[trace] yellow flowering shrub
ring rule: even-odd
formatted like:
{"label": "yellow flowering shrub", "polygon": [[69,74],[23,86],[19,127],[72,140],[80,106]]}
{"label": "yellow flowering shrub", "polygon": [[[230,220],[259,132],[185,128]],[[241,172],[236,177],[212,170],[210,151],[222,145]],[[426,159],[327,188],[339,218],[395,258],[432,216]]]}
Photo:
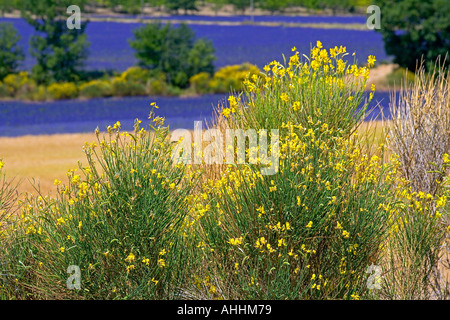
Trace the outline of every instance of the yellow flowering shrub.
{"label": "yellow flowering shrub", "polygon": [[66,82],[64,83],[54,83],[49,85],[47,89],[51,99],[59,100],[62,99],[68,99],[76,97],[78,93],[78,90],[76,86],[73,82]]}
{"label": "yellow flowering shrub", "polygon": [[[8,268],[14,269],[14,279],[6,279],[19,289],[20,295],[38,298],[67,298],[114,299],[129,298],[166,299],[175,298],[182,282],[187,256],[183,254],[186,246],[179,230],[188,210],[184,199],[189,195],[196,180],[188,176],[184,166],[174,166],[170,158],[171,147],[167,128],[162,126],[162,119],[152,118],[153,130],[146,130],[140,126],[141,121],[136,119],[134,132],[122,132],[120,121],[109,127],[103,136],[97,131],[97,142],[85,143],[86,164],[79,163],[79,168],[68,171],[66,184],[56,179],[57,197],[27,195],[24,199],[19,218],[9,232],[17,239],[21,239],[5,251],[3,256],[8,258]],[[70,265],[79,266],[82,275],[81,282],[82,290],[69,290],[65,284],[67,277],[66,269]],[[47,288],[42,291],[29,290],[32,288]]]}
{"label": "yellow flowering shrub", "polygon": [[205,72],[202,72],[192,76],[189,80],[190,85],[193,90],[197,93],[208,93],[211,89],[209,85],[210,83],[211,77],[209,73]]}
{"label": "yellow flowering shrub", "polygon": [[112,93],[112,87],[110,82],[105,80],[91,80],[91,81],[84,83],[79,86],[79,95],[82,97],[89,98],[93,98],[110,96]]}
{"label": "yellow flowering shrub", "polygon": [[222,93],[238,91],[242,90],[243,82],[247,77],[249,75],[259,75],[260,71],[257,67],[248,63],[244,63],[240,65],[235,65],[227,66],[220,68],[214,75],[209,84],[209,86],[213,92],[218,93]]}
{"label": "yellow flowering shrub", "polygon": [[[450,156],[446,152],[435,166],[435,174],[440,176],[434,193],[414,189],[411,182],[402,175],[403,165],[395,151],[390,153],[384,144],[375,145],[358,132],[376,88],[365,91],[370,69],[377,59],[371,55],[364,66],[345,62],[346,50],[343,46],[326,49],[319,40],[306,58],[295,49],[284,65],[274,61],[265,66],[263,72],[248,64],[223,68],[211,78],[202,73],[190,79],[194,89],[233,90],[227,102],[217,110],[214,122],[219,130],[238,129],[271,132],[267,138],[273,144],[266,153],[246,143],[244,152],[231,155],[246,159],[243,164],[222,164],[217,170],[206,164],[187,165],[174,162],[171,157],[175,147],[163,119],[150,112],[151,130],[145,130],[137,118],[132,132],[124,132],[120,121],[108,127],[103,135],[96,129],[97,141],[83,146],[87,162],[67,172],[66,181],[55,179],[56,196],[25,194],[18,204],[19,211],[13,215],[11,189],[5,181],[0,186],[0,239],[3,245],[1,257],[9,273],[4,277],[0,295],[17,298],[150,299],[195,298],[205,299],[295,299],[428,298],[441,280],[437,268],[441,261],[441,248],[450,234],[448,215],[450,207]],[[131,68],[113,80],[111,87],[115,94],[131,93],[146,75],[140,68]],[[79,266],[82,274],[82,290],[71,290],[66,286],[67,268],[71,265]],[[381,291],[368,288],[368,266],[382,266]],[[272,175],[262,170],[277,155]],[[64,96],[62,87],[69,84],[54,84],[53,94]],[[79,91],[102,87],[101,82],[92,81]],[[150,82],[153,86],[156,92],[162,83]],[[5,164],[0,160],[0,172]]]}

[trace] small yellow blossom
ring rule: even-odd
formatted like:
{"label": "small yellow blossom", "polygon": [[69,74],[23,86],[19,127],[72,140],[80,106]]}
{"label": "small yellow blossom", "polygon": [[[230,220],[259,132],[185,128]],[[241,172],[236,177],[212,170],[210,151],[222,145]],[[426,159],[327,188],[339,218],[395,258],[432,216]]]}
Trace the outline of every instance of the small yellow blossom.
{"label": "small yellow blossom", "polygon": [[125,260],[125,261],[129,262],[133,262],[135,259],[135,255],[132,253],[130,253]]}

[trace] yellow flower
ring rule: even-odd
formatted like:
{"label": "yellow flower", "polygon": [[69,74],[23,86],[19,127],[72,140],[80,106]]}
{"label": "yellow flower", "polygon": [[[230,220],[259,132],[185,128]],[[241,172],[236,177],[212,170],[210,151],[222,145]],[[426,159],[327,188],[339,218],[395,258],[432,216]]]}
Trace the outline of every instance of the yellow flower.
{"label": "yellow flower", "polygon": [[321,41],[317,41],[316,43],[316,47],[320,49],[324,46],[322,44]]}
{"label": "yellow flower", "polygon": [[0,168],[1,170],[4,166],[4,162],[2,161],[0,161]]}
{"label": "yellow flower", "polygon": [[65,248],[64,247],[60,247],[59,251],[62,253],[66,252],[65,251]]}
{"label": "yellow flower", "polygon": [[157,109],[159,108],[154,101],[153,103],[152,101],[151,106]]}
{"label": "yellow flower", "polygon": [[255,210],[258,212],[259,212],[258,217],[261,217],[264,213],[265,215],[265,211],[263,206],[261,206]]}
{"label": "yellow flower", "polygon": [[285,102],[288,102],[289,98],[287,93],[283,92],[280,96],[281,100]]}
{"label": "yellow flower", "polygon": [[151,281],[152,281],[156,286],[159,281],[154,278],[153,277]]}
{"label": "yellow flower", "polygon": [[165,260],[164,259],[160,259],[157,261],[158,265],[158,266],[163,267],[167,266],[165,264]]}
{"label": "yellow flower", "polygon": [[133,262],[135,259],[135,255],[132,253],[131,252],[125,260],[125,261],[129,262]]}
{"label": "yellow flower", "polygon": [[232,111],[228,108],[226,108],[222,110],[222,113],[225,118],[228,118],[231,112]]}
{"label": "yellow flower", "polygon": [[[56,179],[54,181],[54,185],[56,186],[61,184],[63,182],[61,181],[60,181]],[[0,167],[1,169],[1,165]]]}
{"label": "yellow flower", "polygon": [[129,267],[128,265],[126,269],[128,273],[129,271],[130,273],[130,271],[135,269],[135,266],[133,265],[129,265]]}
{"label": "yellow flower", "polygon": [[345,237],[343,238],[348,238],[349,236],[349,234],[345,229],[342,233],[342,235]]}
{"label": "yellow flower", "polygon": [[72,184],[77,185],[80,181],[81,180],[79,175],[75,175],[72,179]]}
{"label": "yellow flower", "polygon": [[114,123],[113,129],[117,129],[116,130],[121,128],[121,124],[118,120],[115,125]]}
{"label": "yellow flower", "polygon": [[242,244],[242,237],[238,238],[231,238],[229,241],[230,244],[233,245],[238,245]]}
{"label": "yellow flower", "polygon": [[283,239],[279,239],[278,242],[278,246],[281,247],[282,246],[286,246],[285,240]]}
{"label": "yellow flower", "polygon": [[369,68],[373,67],[376,60],[374,56],[373,55],[369,55],[368,60],[368,66]]}
{"label": "yellow flower", "polygon": [[310,220],[309,222],[306,226],[306,228],[311,228],[313,224],[312,220],[311,222]]}
{"label": "yellow flower", "polygon": [[170,189],[174,189],[175,187],[175,183],[171,183],[169,186]]}
{"label": "yellow flower", "polygon": [[[444,163],[450,163],[449,153],[448,155],[447,153],[443,155],[443,159]],[[1,169],[1,164],[0,167]]]}
{"label": "yellow flower", "polygon": [[300,102],[296,101],[296,103],[295,101],[292,107],[294,111],[296,111],[300,110],[301,107]]}
{"label": "yellow flower", "polygon": [[144,264],[149,265],[149,260],[150,262],[149,258],[144,258],[142,261]]}
{"label": "yellow flower", "polygon": [[360,298],[361,297],[357,294],[352,294],[351,297],[353,300],[359,300]]}

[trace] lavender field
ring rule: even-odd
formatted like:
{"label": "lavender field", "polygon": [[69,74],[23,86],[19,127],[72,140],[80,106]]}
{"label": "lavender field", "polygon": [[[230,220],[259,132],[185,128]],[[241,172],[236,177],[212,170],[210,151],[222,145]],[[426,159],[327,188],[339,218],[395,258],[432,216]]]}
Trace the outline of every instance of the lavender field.
{"label": "lavender field", "polygon": [[[378,61],[391,60],[385,53],[381,35],[371,30],[363,31],[355,30],[306,28],[275,26],[247,25],[231,26],[190,24],[197,37],[210,39],[215,47],[217,59],[215,63],[216,69],[228,65],[249,62],[261,68],[270,61],[283,59],[282,54],[289,55],[291,47],[296,46],[300,52],[308,54],[312,44],[319,40],[326,46],[330,47],[343,45],[347,47],[347,51],[351,53],[356,52],[356,59],[364,63],[369,55],[374,55]],[[90,43],[89,54],[86,65],[86,69],[98,69],[123,71],[137,62],[129,45],[128,40],[133,38],[133,30],[143,25],[143,23],[129,23],[92,21],[87,25],[86,34]],[[34,62],[28,51],[28,41],[34,30],[23,20],[2,18],[0,22],[10,22],[17,28],[22,38],[20,43],[27,52],[27,56],[23,64],[22,69],[30,70]],[[283,17],[287,19],[308,19],[318,23],[326,22],[333,23],[342,19],[351,21],[360,18],[339,17],[299,17]],[[276,19],[270,17],[255,17],[255,19]],[[232,17],[238,19],[241,17]]]}
{"label": "lavender field", "polygon": [[[45,102],[0,101],[0,136],[17,136],[29,134],[48,134],[59,133],[92,132],[98,125],[101,129],[118,120],[123,123],[124,128],[131,128],[135,118],[146,119],[149,111],[151,102],[156,101],[160,107],[158,115],[166,117],[168,124],[172,127],[192,128],[194,121],[210,119],[213,108],[227,95],[208,95],[200,97],[180,98],[156,97],[111,98],[85,100]],[[254,64],[261,68],[272,60],[283,61],[282,53],[289,55],[293,46],[297,47],[298,51],[308,54],[312,44],[319,40],[327,47],[340,46],[347,46],[348,58],[352,63],[354,58],[364,63],[369,55],[375,55],[378,61],[388,60],[380,34],[373,31],[367,31],[251,25],[246,24],[235,26],[190,24],[197,37],[209,38],[215,47],[217,59],[215,63],[216,68],[246,62]],[[140,27],[143,23],[128,23],[91,21],[88,25],[86,31],[90,45],[86,69],[123,71],[137,63],[128,42],[133,36],[133,29]],[[277,17],[266,16],[254,18],[261,21],[298,21],[318,23],[349,23],[362,22],[360,17]],[[30,70],[34,63],[28,51],[28,41],[34,31],[24,20],[2,18],[0,22],[10,22],[17,28],[21,36],[20,43],[27,54],[21,69]],[[387,110],[389,98],[387,93],[377,93],[372,104],[381,103],[382,109]],[[227,19],[231,21],[244,21],[248,16],[208,17],[212,20]],[[191,19],[195,16],[177,16],[178,19]],[[206,17],[194,17],[199,20]],[[354,51],[356,56],[351,56]]]}
{"label": "lavender field", "polygon": [[[132,130],[135,118],[146,121],[150,110],[150,103],[156,101],[160,108],[156,111],[156,115],[166,117],[166,122],[172,129],[179,128],[193,129],[195,121],[203,121],[204,125],[211,119],[214,109],[226,100],[228,95],[215,94],[196,97],[137,97],[115,98],[104,98],[85,100],[65,100],[49,102],[0,101],[0,136],[15,136],[66,133],[93,132],[97,126],[102,130],[119,120],[125,130]],[[373,119],[379,114],[380,110],[384,111],[384,116],[388,117],[389,92],[376,92],[369,108],[374,108],[368,119]]]}
{"label": "lavender field", "polygon": [[[350,24],[365,24],[367,17],[365,16],[302,16],[264,15],[256,15],[252,17],[249,15],[222,16],[218,15],[214,16],[202,15],[172,15],[151,17],[145,16],[142,17],[138,15],[121,15],[121,17],[128,19],[156,19],[164,21],[165,20],[178,20],[224,22],[248,22],[253,20],[253,22],[265,22],[288,23],[324,23],[331,24],[329,23]],[[92,14],[91,17],[96,18],[110,18],[110,15]]]}

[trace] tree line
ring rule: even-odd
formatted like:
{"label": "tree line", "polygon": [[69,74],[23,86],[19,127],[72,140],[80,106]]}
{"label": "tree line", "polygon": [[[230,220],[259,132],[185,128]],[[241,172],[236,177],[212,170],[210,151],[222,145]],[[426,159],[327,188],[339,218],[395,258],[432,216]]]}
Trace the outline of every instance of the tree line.
{"label": "tree line", "polygon": [[[370,0],[89,0],[73,1],[76,4],[83,3],[87,5],[86,10],[97,8],[108,8],[115,12],[133,14],[137,14],[141,13],[144,7],[150,7],[159,10],[165,10],[170,13],[174,14],[194,12],[204,6],[209,5],[214,11],[218,12],[226,5],[231,5],[234,9],[236,13],[243,13],[247,11],[251,8],[258,8],[272,12],[285,12],[294,7],[302,7],[309,10],[331,10],[335,13],[340,12],[353,12],[358,8],[366,7],[370,4]],[[26,0],[0,0],[0,11],[7,12],[16,9],[20,9],[22,2],[26,2]]]}
{"label": "tree line", "polygon": [[[20,9],[21,15],[36,31],[30,40],[30,53],[37,61],[31,72],[36,83],[45,83],[71,81],[78,81],[84,76],[83,65],[88,55],[89,44],[85,32],[88,21],[82,21],[80,29],[68,29],[66,25],[67,7],[73,4],[73,0],[0,0],[3,7],[8,3]],[[434,62],[440,55],[442,61],[450,50],[450,20],[447,15],[450,10],[450,0],[399,0],[395,2],[384,0],[378,0],[374,2],[382,8],[381,20],[381,30],[376,30],[382,34],[387,53],[394,56],[394,62],[413,71],[421,59]],[[130,42],[141,67],[157,72],[164,73],[169,83],[181,87],[186,86],[190,77],[201,72],[213,73],[215,56],[213,44],[208,39],[197,39],[191,29],[185,25],[175,28],[169,25],[157,24],[150,24],[136,30]],[[0,80],[9,73],[15,72],[19,64],[24,58],[24,53],[18,45],[19,36],[13,27],[2,23],[0,29]],[[78,0],[77,4],[83,10],[94,2],[109,5],[120,2],[117,0]],[[146,4],[168,3],[176,0],[131,0],[126,3],[137,1]],[[201,3],[190,0],[177,0],[179,4],[187,5]],[[443,63],[448,66],[450,60],[448,56]],[[238,0],[223,1],[227,3]],[[295,0],[280,0],[286,2]]]}
{"label": "tree line", "polygon": [[[70,0],[28,0],[21,3],[20,9],[22,18],[36,30],[30,39],[30,55],[35,58],[36,62],[32,69],[32,78],[39,84],[50,84],[54,82],[84,81],[90,76],[83,68],[88,55],[89,44],[85,32],[88,21],[82,20],[80,29],[69,29],[66,25],[66,20],[61,17],[67,17],[66,8],[74,1]],[[182,88],[187,87],[190,77],[201,72],[214,73],[215,50],[211,42],[207,39],[196,39],[195,34],[187,25],[181,24],[178,28],[168,24],[149,24],[134,30],[134,39],[130,39],[129,44],[134,50],[140,66],[156,74],[162,73],[169,84]],[[16,71],[25,54],[18,44],[20,37],[17,31],[10,23],[0,23],[0,81],[7,75]],[[77,3],[83,9],[89,1],[84,0]]]}

